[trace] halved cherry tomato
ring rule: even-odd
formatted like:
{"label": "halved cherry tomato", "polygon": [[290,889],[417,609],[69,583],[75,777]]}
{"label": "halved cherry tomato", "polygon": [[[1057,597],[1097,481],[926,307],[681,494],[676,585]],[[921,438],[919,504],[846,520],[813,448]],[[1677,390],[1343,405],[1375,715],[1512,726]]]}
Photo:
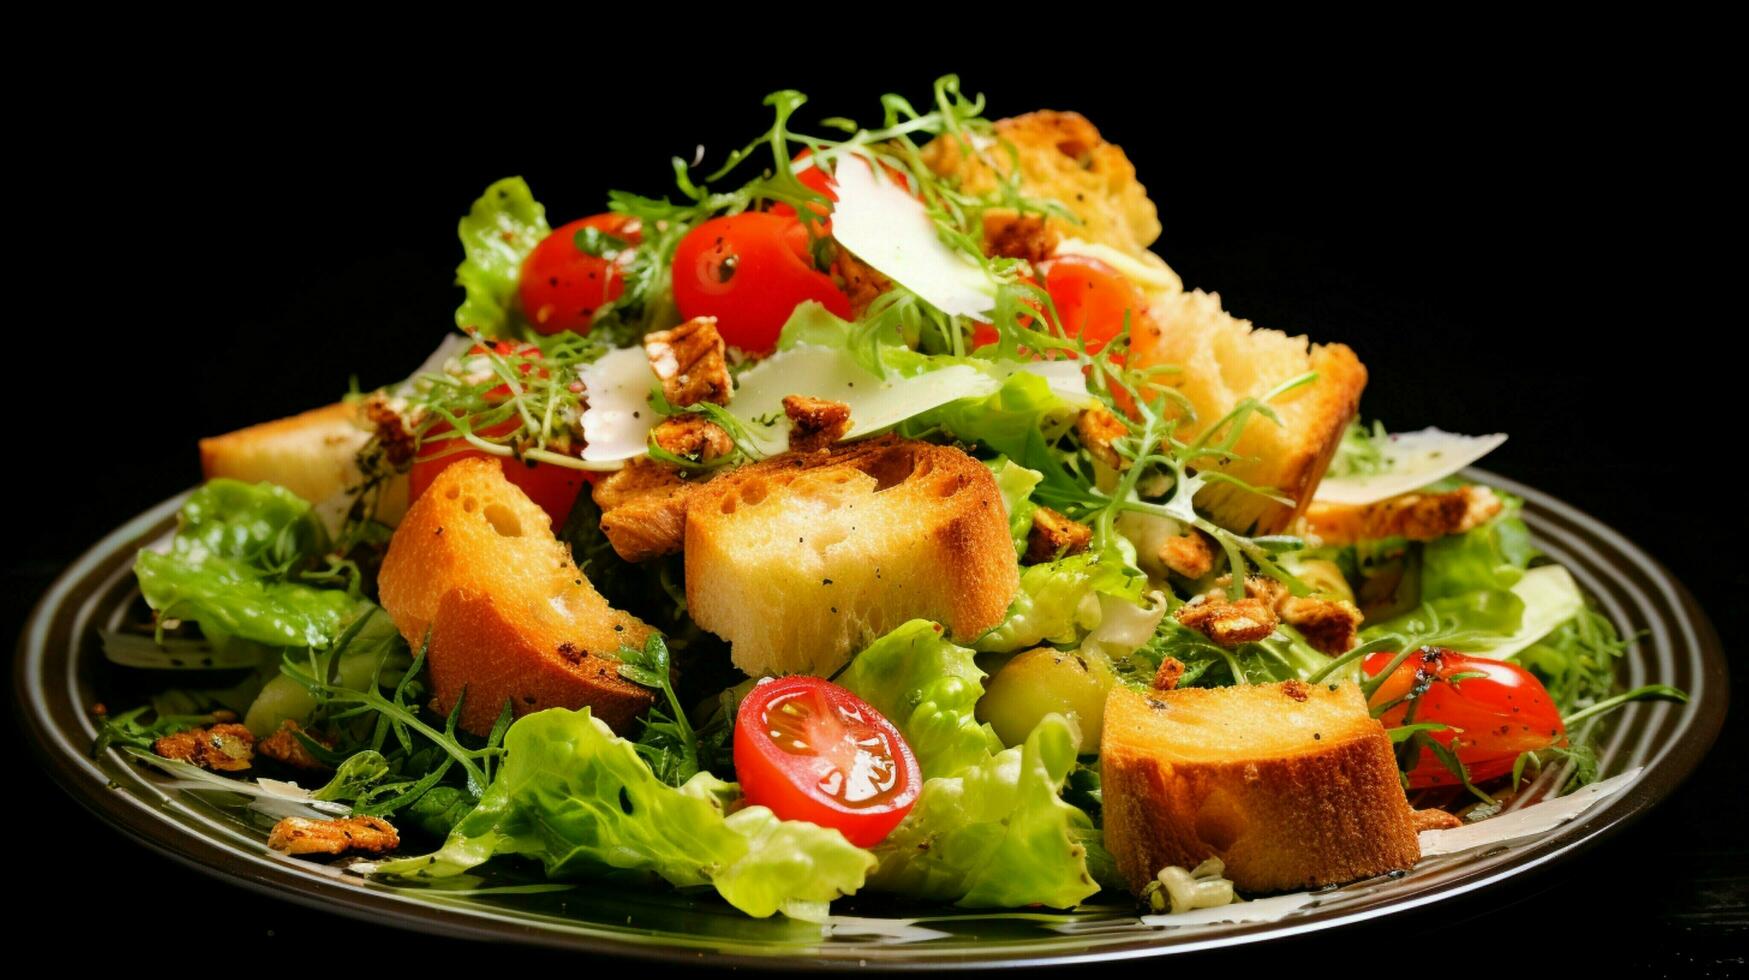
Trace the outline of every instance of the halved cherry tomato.
{"label": "halved cherry tomato", "polygon": [[797,675],[759,682],[738,706],[734,739],[734,763],[747,802],[768,807],[780,818],[804,820],[841,831],[849,842],[865,848],[879,842],[906,816],[918,797],[922,781],[916,758],[897,729],[869,705],[842,687],[816,677]]}
{"label": "halved cherry tomato", "polygon": [[641,241],[639,221],[626,215],[609,213],[592,216],[565,224],[545,237],[524,260],[519,280],[519,294],[525,315],[536,331],[546,336],[566,330],[587,334],[598,307],[622,295],[624,283],[613,260],[581,251],[576,244],[577,233],[588,227],[632,244]]}
{"label": "halved cherry tomato", "polygon": [[[1425,693],[1387,710],[1380,718],[1386,727],[1428,722],[1449,726],[1444,730],[1426,732],[1428,738],[1453,749],[1475,785],[1510,773],[1519,754],[1563,743],[1566,736],[1562,717],[1541,682],[1527,670],[1510,662],[1470,656],[1446,649],[1425,648],[1412,654],[1382,683],[1371,699],[1375,707],[1389,703],[1424,685]],[[1430,750],[1424,749],[1409,774],[1410,788],[1458,785],[1458,779]],[[1363,668],[1370,677],[1384,670],[1395,655],[1377,652],[1366,657]]]}
{"label": "halved cherry tomato", "polygon": [[[553,464],[495,456],[499,459],[506,478],[521,489],[552,518],[555,528],[565,521],[585,483],[593,482],[591,473]],[[425,441],[409,472],[409,502],[418,499],[444,468],[459,460],[489,456],[485,452],[453,438],[432,441],[432,437],[452,431],[453,427],[439,420],[425,435]],[[523,359],[517,370],[525,376],[537,372],[532,361],[539,358],[539,348],[532,345],[516,346],[503,340],[492,343],[491,351],[504,356],[516,355]],[[489,438],[507,435],[518,428],[519,420],[513,417],[497,424],[480,428],[476,434]],[[507,382],[489,391],[485,397],[489,401],[508,399],[512,393]],[[469,352],[474,355],[488,353],[486,345],[476,344]]]}
{"label": "halved cherry tomato", "polygon": [[797,218],[766,212],[749,212],[710,219],[692,230],[679,242],[673,262],[673,286],[676,305],[682,317],[715,316],[719,333],[728,344],[759,354],[773,350],[780,332],[798,304],[814,299],[840,318],[850,318],[850,301],[828,276],[813,268],[808,231]]}
{"label": "halved cherry tomato", "polygon": [[1065,336],[1083,338],[1089,354],[1096,354],[1123,330],[1127,317],[1133,333],[1146,314],[1146,299],[1138,288],[1124,275],[1105,263],[1085,256],[1071,255],[1053,259],[1041,265],[1045,278],[1044,286],[1056,309]]}

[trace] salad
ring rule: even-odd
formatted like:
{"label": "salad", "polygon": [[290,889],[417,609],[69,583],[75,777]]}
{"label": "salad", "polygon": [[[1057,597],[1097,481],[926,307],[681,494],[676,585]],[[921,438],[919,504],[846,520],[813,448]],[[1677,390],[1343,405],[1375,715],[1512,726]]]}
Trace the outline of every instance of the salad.
{"label": "salad", "polygon": [[[1417,859],[1414,830],[1485,819],[1545,769],[1568,791],[1598,778],[1592,743],[1609,710],[1636,699],[1683,697],[1667,687],[1618,690],[1615,670],[1628,644],[1564,568],[1537,553],[1511,494],[1466,480],[1460,471],[1504,440],[1361,424],[1365,369],[1351,349],[1251,327],[1148,251],[1161,227],[1127,157],[1077,114],[1042,112],[996,122],[948,76],[921,106],[888,94],[875,121],[799,120],[806,98],[788,90],[768,97],[769,127],[719,160],[672,160],[674,191],[661,199],[614,191],[596,216],[550,216],[519,177],[491,184],[461,220],[456,327],[407,379],[303,415],[202,442],[206,481],[183,505],[174,537],[139,554],[134,570],[149,617],[104,639],[113,664],[163,678],[150,702],[102,717],[100,743],[185,782],[252,796],[271,848],[395,883],[474,887],[487,864],[549,881],[629,881],[714,894],[745,914],[822,921],[840,898],[876,893],[967,908],[1076,907],[1103,891],[1174,911],[1405,869]],[[1396,835],[1404,846],[1385,856],[1302,830],[1301,814],[1332,803],[1354,810],[1360,836]],[[191,661],[212,684],[179,683]]]}

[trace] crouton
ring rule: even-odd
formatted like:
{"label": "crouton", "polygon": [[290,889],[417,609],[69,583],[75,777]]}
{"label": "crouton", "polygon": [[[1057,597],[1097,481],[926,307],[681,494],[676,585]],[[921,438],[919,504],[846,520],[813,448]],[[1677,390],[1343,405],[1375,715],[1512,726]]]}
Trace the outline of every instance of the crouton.
{"label": "crouton", "polygon": [[286,817],[277,822],[270,832],[268,847],[293,856],[318,855],[339,855],[350,852],[379,854],[391,851],[399,846],[400,840],[396,828],[382,818],[371,816],[358,816],[346,818],[322,820],[298,817]]}
{"label": "crouton", "polygon": [[1354,646],[1363,617],[1361,611],[1347,599],[1291,595],[1282,583],[1258,575],[1246,578],[1244,597],[1232,600],[1227,592],[1232,576],[1223,574],[1209,592],[1192,598],[1175,612],[1175,618],[1186,627],[1200,631],[1218,645],[1229,648],[1267,638],[1282,621],[1297,629],[1311,646],[1327,654],[1343,653]]}
{"label": "crouton", "polygon": [[1100,405],[1079,412],[1076,421],[1076,431],[1079,439],[1095,460],[1115,471],[1125,469],[1129,463],[1118,452],[1113,442],[1129,435],[1128,426],[1110,410]]}
{"label": "crouton", "polygon": [[1420,858],[1413,815],[1402,789],[1389,738],[1355,685],[1287,683],[1180,689],[1143,695],[1119,684],[1107,698],[1101,749],[1105,842],[1123,876],[1138,893],[1165,866],[1193,867],[1211,857],[1224,861],[1227,875],[1241,891],[1262,892],[1315,888],[1406,869]]}
{"label": "crouton", "polygon": [[859,259],[846,249],[838,248],[832,269],[848,297],[853,318],[860,318],[873,302],[892,288],[892,281],[873,267]]}
{"label": "crouton", "polygon": [[1222,589],[1194,597],[1176,610],[1174,616],[1181,625],[1202,633],[1219,646],[1230,648],[1264,639],[1274,633],[1280,622],[1271,599],[1252,594],[1236,599],[1229,598]]}
{"label": "crouton", "polygon": [[[350,491],[356,494],[367,481],[358,464],[359,453],[383,424],[367,403],[339,403],[198,441],[204,479],[229,478],[249,482],[270,482],[284,487],[313,504],[329,502]],[[406,510],[408,491],[404,474],[383,482],[377,500],[377,519],[394,524]],[[384,443],[385,453],[411,452],[409,442]]]}
{"label": "crouton", "polygon": [[236,772],[248,770],[252,763],[254,736],[244,725],[232,722],[191,729],[158,738],[152,747],[154,753],[164,758],[186,762],[214,772]]}
{"label": "crouton", "polygon": [[1022,559],[1023,564],[1041,564],[1086,551],[1092,540],[1092,529],[1086,525],[1073,520],[1050,507],[1038,506],[1034,511],[1025,554]]}
{"label": "crouton", "polygon": [[849,431],[851,424],[851,408],[846,403],[803,395],[793,394],[784,397],[782,402],[786,415],[792,424],[789,436],[789,449],[798,452],[810,452],[827,448],[842,439]]}
{"label": "crouton", "polygon": [[1469,485],[1444,493],[1408,493],[1367,505],[1341,505],[1313,501],[1297,522],[1295,530],[1313,546],[1340,547],[1363,541],[1375,541],[1398,537],[1414,541],[1427,541],[1471,530],[1497,515],[1503,505],[1499,497],[1487,486]]}
{"label": "crouton", "polygon": [[592,498],[602,512],[600,527],[617,554],[627,561],[638,562],[677,553],[683,547],[686,509],[692,494],[703,481],[686,479],[675,467],[647,459],[637,459],[600,480],[593,488]]}
{"label": "crouton", "polygon": [[1137,179],[1135,168],[1120,147],[1106,141],[1087,118],[1072,112],[1038,111],[994,123],[995,145],[982,148],[955,134],[934,139],[922,149],[924,162],[938,174],[954,179],[968,193],[983,195],[996,191],[999,182],[1017,162],[1024,192],[1035,199],[1055,201],[1079,219],[1079,224],[1053,215],[1046,226],[1057,235],[1092,241],[1159,262],[1147,249],[1163,231],[1154,205]]}
{"label": "crouton", "polygon": [[439,712],[447,713],[462,699],[461,727],[476,734],[487,734],[507,700],[517,716],[551,707],[592,707],[595,715],[619,731],[653,703],[652,692],[618,676],[618,650],[623,646],[641,646],[653,630],[634,616],[611,608],[574,564],[568,548],[554,537],[547,514],[505,478],[497,460],[473,458],[450,463],[414,505],[392,539],[378,578],[382,605],[415,650],[429,639],[426,661]]}
{"label": "crouton", "polygon": [[955,639],[966,642],[1001,622],[1018,587],[1018,569],[1003,502],[988,468],[957,449],[885,436],[814,453],[786,453],[717,477],[693,492],[685,518],[685,580],[689,611],[697,624],[731,642],[734,665],[753,676],[799,672],[828,675],[868,642],[910,620],[923,617],[944,624]]}
{"label": "crouton", "polygon": [[1132,341],[1132,365],[1138,368],[1169,364],[1183,370],[1161,376],[1161,382],[1175,386],[1195,410],[1197,420],[1179,435],[1187,439],[1202,435],[1244,398],[1264,396],[1291,379],[1313,372],[1316,379],[1274,396],[1268,404],[1280,418],[1280,425],[1255,414],[1245,425],[1233,450],[1242,458],[1204,465],[1255,486],[1274,489],[1293,502],[1288,506],[1226,483],[1210,482],[1196,496],[1196,504],[1218,524],[1241,533],[1275,533],[1285,530],[1307,506],[1359,404],[1368,373],[1351,349],[1341,344],[1318,345],[1274,330],[1259,329],[1222,311],[1218,295],[1195,291],[1151,297],[1147,317],[1139,322]]}
{"label": "crouton", "polygon": [[730,399],[732,383],[725,359],[725,345],[717,329],[715,317],[696,317],[672,329],[654,332],[645,336],[643,343],[653,371],[662,384],[666,400],[675,406],[686,406],[704,402],[726,405]]}

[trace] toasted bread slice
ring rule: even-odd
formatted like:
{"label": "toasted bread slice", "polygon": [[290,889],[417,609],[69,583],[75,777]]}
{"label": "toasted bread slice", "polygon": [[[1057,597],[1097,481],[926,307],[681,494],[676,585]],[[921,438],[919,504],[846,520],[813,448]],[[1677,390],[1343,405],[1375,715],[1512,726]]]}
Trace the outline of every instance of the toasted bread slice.
{"label": "toasted bread slice", "polygon": [[1079,224],[1053,215],[1046,222],[1056,236],[1082,239],[1113,247],[1169,273],[1164,262],[1147,250],[1163,231],[1154,204],[1136,178],[1136,169],[1119,146],[1106,141],[1089,120],[1075,112],[1040,111],[997,121],[993,128],[998,144],[980,149],[953,135],[935,139],[923,149],[924,162],[939,174],[956,179],[964,190],[979,195],[993,191],[1014,162],[1018,163],[1022,184],[1028,196],[1057,202],[1079,218]]}
{"label": "toasted bread slice", "polygon": [[[209,479],[224,477],[250,482],[270,482],[284,487],[315,504],[339,502],[348,491],[355,495],[366,480],[358,465],[358,454],[371,437],[371,427],[357,404],[342,402],[198,441],[204,478]],[[376,518],[393,524],[407,509],[407,481],[403,475],[385,482],[376,503]]]}
{"label": "toasted bread slice", "polygon": [[1143,695],[1119,685],[1106,702],[1101,750],[1105,842],[1123,875],[1137,892],[1165,866],[1193,867],[1210,856],[1225,861],[1227,877],[1243,891],[1266,892],[1319,887],[1409,868],[1421,857],[1412,812],[1400,783],[1389,739],[1355,685],[1289,683],[1179,689]]}
{"label": "toasted bread slice", "polygon": [[689,611],[698,625],[730,641],[735,665],[752,676],[802,672],[827,676],[869,641],[910,620],[923,617],[943,624],[957,640],[967,641],[1001,622],[1018,587],[1018,567],[1002,501],[990,470],[958,449],[887,436],[816,452],[784,454],[715,478],[692,493],[685,520],[685,576]]}
{"label": "toasted bread slice", "polygon": [[417,650],[429,634],[427,662],[438,708],[447,713],[466,690],[460,726],[477,734],[487,733],[508,699],[517,716],[551,707],[592,707],[594,714],[619,731],[653,703],[653,693],[618,676],[618,652],[622,645],[641,646],[653,630],[634,616],[611,608],[576,566],[566,546],[555,539],[546,513],[504,477],[497,459],[465,459],[447,466],[409,511],[391,541],[378,578],[381,603],[408,642]]}
{"label": "toasted bread slice", "polygon": [[1182,373],[1162,375],[1161,380],[1176,387],[1195,409],[1196,419],[1181,436],[1199,436],[1246,397],[1261,398],[1292,379],[1313,371],[1315,380],[1273,397],[1268,403],[1280,418],[1280,425],[1255,414],[1245,425],[1234,451],[1247,458],[1226,463],[1219,470],[1255,486],[1273,489],[1295,502],[1289,507],[1229,484],[1210,483],[1195,500],[1218,524],[1241,533],[1275,533],[1286,529],[1307,506],[1358,407],[1368,374],[1354,352],[1344,344],[1310,344],[1306,337],[1256,327],[1223,311],[1218,295],[1195,291],[1175,294],[1155,293],[1132,341],[1136,366],[1173,365]]}

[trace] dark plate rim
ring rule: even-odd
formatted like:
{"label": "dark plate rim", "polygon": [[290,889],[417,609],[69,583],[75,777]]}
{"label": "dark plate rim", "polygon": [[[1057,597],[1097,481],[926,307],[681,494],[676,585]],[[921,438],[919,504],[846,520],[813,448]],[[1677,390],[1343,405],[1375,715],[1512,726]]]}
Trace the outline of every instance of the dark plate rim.
{"label": "dark plate rim", "polygon": [[65,791],[100,820],[127,837],[183,865],[263,895],[309,907],[420,932],[490,941],[510,940],[622,959],[776,969],[816,969],[826,965],[893,970],[1055,966],[1149,958],[1252,943],[1328,929],[1408,910],[1474,891],[1567,858],[1622,830],[1675,790],[1695,769],[1714,743],[1728,711],[1729,681],[1723,648],[1715,628],[1688,590],[1664,566],[1608,526],[1550,495],[1488,471],[1472,468],[1465,475],[1527,499],[1534,508],[1557,514],[1615,553],[1639,565],[1647,580],[1664,590],[1672,610],[1694,631],[1702,673],[1699,696],[1687,706],[1682,737],[1627,789],[1597,804],[1580,817],[1526,846],[1512,860],[1397,899],[1344,912],[1308,915],[1299,921],[1256,923],[1221,936],[1109,948],[974,958],[860,959],[853,946],[836,955],[761,954],[657,945],[549,930],[439,905],[402,900],[288,867],[239,868],[232,848],[158,816],[92,777],[84,756],[73,752],[52,722],[32,668],[41,658],[52,614],[99,563],[146,536],[173,516],[187,492],[171,497],[110,532],[63,571],[35,605],[19,637],[13,672],[18,718],[37,761]]}

